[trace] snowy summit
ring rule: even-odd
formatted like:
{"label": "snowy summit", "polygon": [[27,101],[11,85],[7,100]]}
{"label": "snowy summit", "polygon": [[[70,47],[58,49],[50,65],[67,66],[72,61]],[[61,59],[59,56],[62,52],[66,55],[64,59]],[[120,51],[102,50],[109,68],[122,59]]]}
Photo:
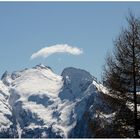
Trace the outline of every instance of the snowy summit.
{"label": "snowy summit", "polygon": [[[103,116],[113,121],[113,118],[115,114],[114,110],[110,108],[102,98],[103,94],[98,90],[99,84],[95,81],[93,76],[88,72],[84,70],[73,68],[72,67],[64,69],[61,76],[55,74],[51,69],[52,68],[42,65],[37,65],[37,66],[10,74],[9,75],[7,71],[2,77],[0,84],[0,137],[3,137],[36,138],[42,137],[47,138],[57,138],[80,137],[92,137],[95,135],[92,131],[89,125],[91,119],[95,119],[101,115],[97,115],[96,109],[101,110],[102,114],[101,119],[103,119]],[[110,124],[110,122],[105,122]],[[102,88],[103,91],[103,85]]]}

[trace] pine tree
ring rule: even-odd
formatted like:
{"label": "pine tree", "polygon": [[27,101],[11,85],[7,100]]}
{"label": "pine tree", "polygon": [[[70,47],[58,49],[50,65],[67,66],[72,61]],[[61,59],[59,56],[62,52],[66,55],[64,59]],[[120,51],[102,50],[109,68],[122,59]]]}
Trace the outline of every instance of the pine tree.
{"label": "pine tree", "polygon": [[103,77],[105,85],[109,88],[110,92],[111,93],[115,95],[117,97],[121,99],[125,102],[129,100],[129,99],[133,92],[134,111],[134,115],[135,125],[134,123],[135,129],[135,137],[138,137],[137,118],[137,97],[136,93],[140,88],[140,40],[140,19],[135,17],[131,12],[128,17],[125,19],[127,19],[128,27],[124,29],[124,27],[122,30],[120,34],[116,39],[114,43],[115,48],[112,54],[113,55],[108,55],[106,59],[106,64],[104,69],[104,73]]}

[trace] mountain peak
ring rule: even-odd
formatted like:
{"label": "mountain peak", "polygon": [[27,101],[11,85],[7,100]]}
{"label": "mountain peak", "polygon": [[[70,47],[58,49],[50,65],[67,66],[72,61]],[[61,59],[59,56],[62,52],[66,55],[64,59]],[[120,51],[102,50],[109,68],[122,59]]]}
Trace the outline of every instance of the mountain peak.
{"label": "mountain peak", "polygon": [[93,77],[90,73],[85,70],[84,70],[77,68],[71,67],[67,67],[69,68],[65,68],[62,73],[61,76],[65,77],[63,78],[68,78],[68,77],[73,79],[76,80],[74,79],[81,80],[81,79],[86,80],[93,81]]}
{"label": "mountain peak", "polygon": [[1,79],[5,85],[9,86],[11,82],[11,80],[10,76],[12,76],[7,72],[9,71],[5,71],[1,78]]}
{"label": "mountain peak", "polygon": [[1,80],[5,78],[5,77],[9,75],[8,71],[5,71],[2,76],[1,79]]}
{"label": "mountain peak", "polygon": [[49,70],[53,71],[52,68],[41,63],[39,64],[38,64],[34,67],[32,68],[39,69],[37,68],[46,69],[51,69]]}

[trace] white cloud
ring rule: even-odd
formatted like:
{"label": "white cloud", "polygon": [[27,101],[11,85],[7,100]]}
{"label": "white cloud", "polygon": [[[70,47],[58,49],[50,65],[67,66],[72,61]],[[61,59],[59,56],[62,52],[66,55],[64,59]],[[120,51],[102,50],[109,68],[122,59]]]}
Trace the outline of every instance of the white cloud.
{"label": "white cloud", "polygon": [[82,49],[75,47],[70,46],[66,44],[59,44],[55,45],[43,48],[36,52],[31,55],[31,59],[33,59],[39,57],[44,57],[45,58],[53,54],[58,53],[68,53],[74,55],[79,55],[83,53]]}

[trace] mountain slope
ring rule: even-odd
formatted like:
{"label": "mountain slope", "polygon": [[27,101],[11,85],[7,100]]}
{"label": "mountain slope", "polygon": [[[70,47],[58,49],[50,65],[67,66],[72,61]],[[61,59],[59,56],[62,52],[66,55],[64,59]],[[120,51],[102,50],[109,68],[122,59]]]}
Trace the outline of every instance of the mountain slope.
{"label": "mountain slope", "polygon": [[[99,91],[99,84],[94,81],[94,77],[84,70],[73,68],[72,67],[64,69],[61,76],[54,74],[50,68],[43,65],[38,65],[33,68],[20,71],[9,74],[7,72],[2,76],[2,80],[0,83],[0,106],[1,119],[4,122],[0,122],[0,127],[2,128],[7,127],[4,131],[9,133],[9,135],[4,134],[2,130],[0,130],[0,137],[5,137],[40,138],[55,138],[86,137],[96,137],[96,134],[94,124],[99,124],[100,128],[104,128],[104,124],[110,125],[113,122],[118,108],[113,107],[104,99],[105,95]],[[106,133],[105,129],[103,133]],[[92,125],[93,121],[95,123]]]}
{"label": "mountain slope", "polygon": [[14,126],[14,119],[12,115],[12,109],[8,102],[8,101],[10,94],[7,87],[4,85],[2,81],[0,81],[0,137],[14,137],[15,134],[16,136],[16,132]]}

